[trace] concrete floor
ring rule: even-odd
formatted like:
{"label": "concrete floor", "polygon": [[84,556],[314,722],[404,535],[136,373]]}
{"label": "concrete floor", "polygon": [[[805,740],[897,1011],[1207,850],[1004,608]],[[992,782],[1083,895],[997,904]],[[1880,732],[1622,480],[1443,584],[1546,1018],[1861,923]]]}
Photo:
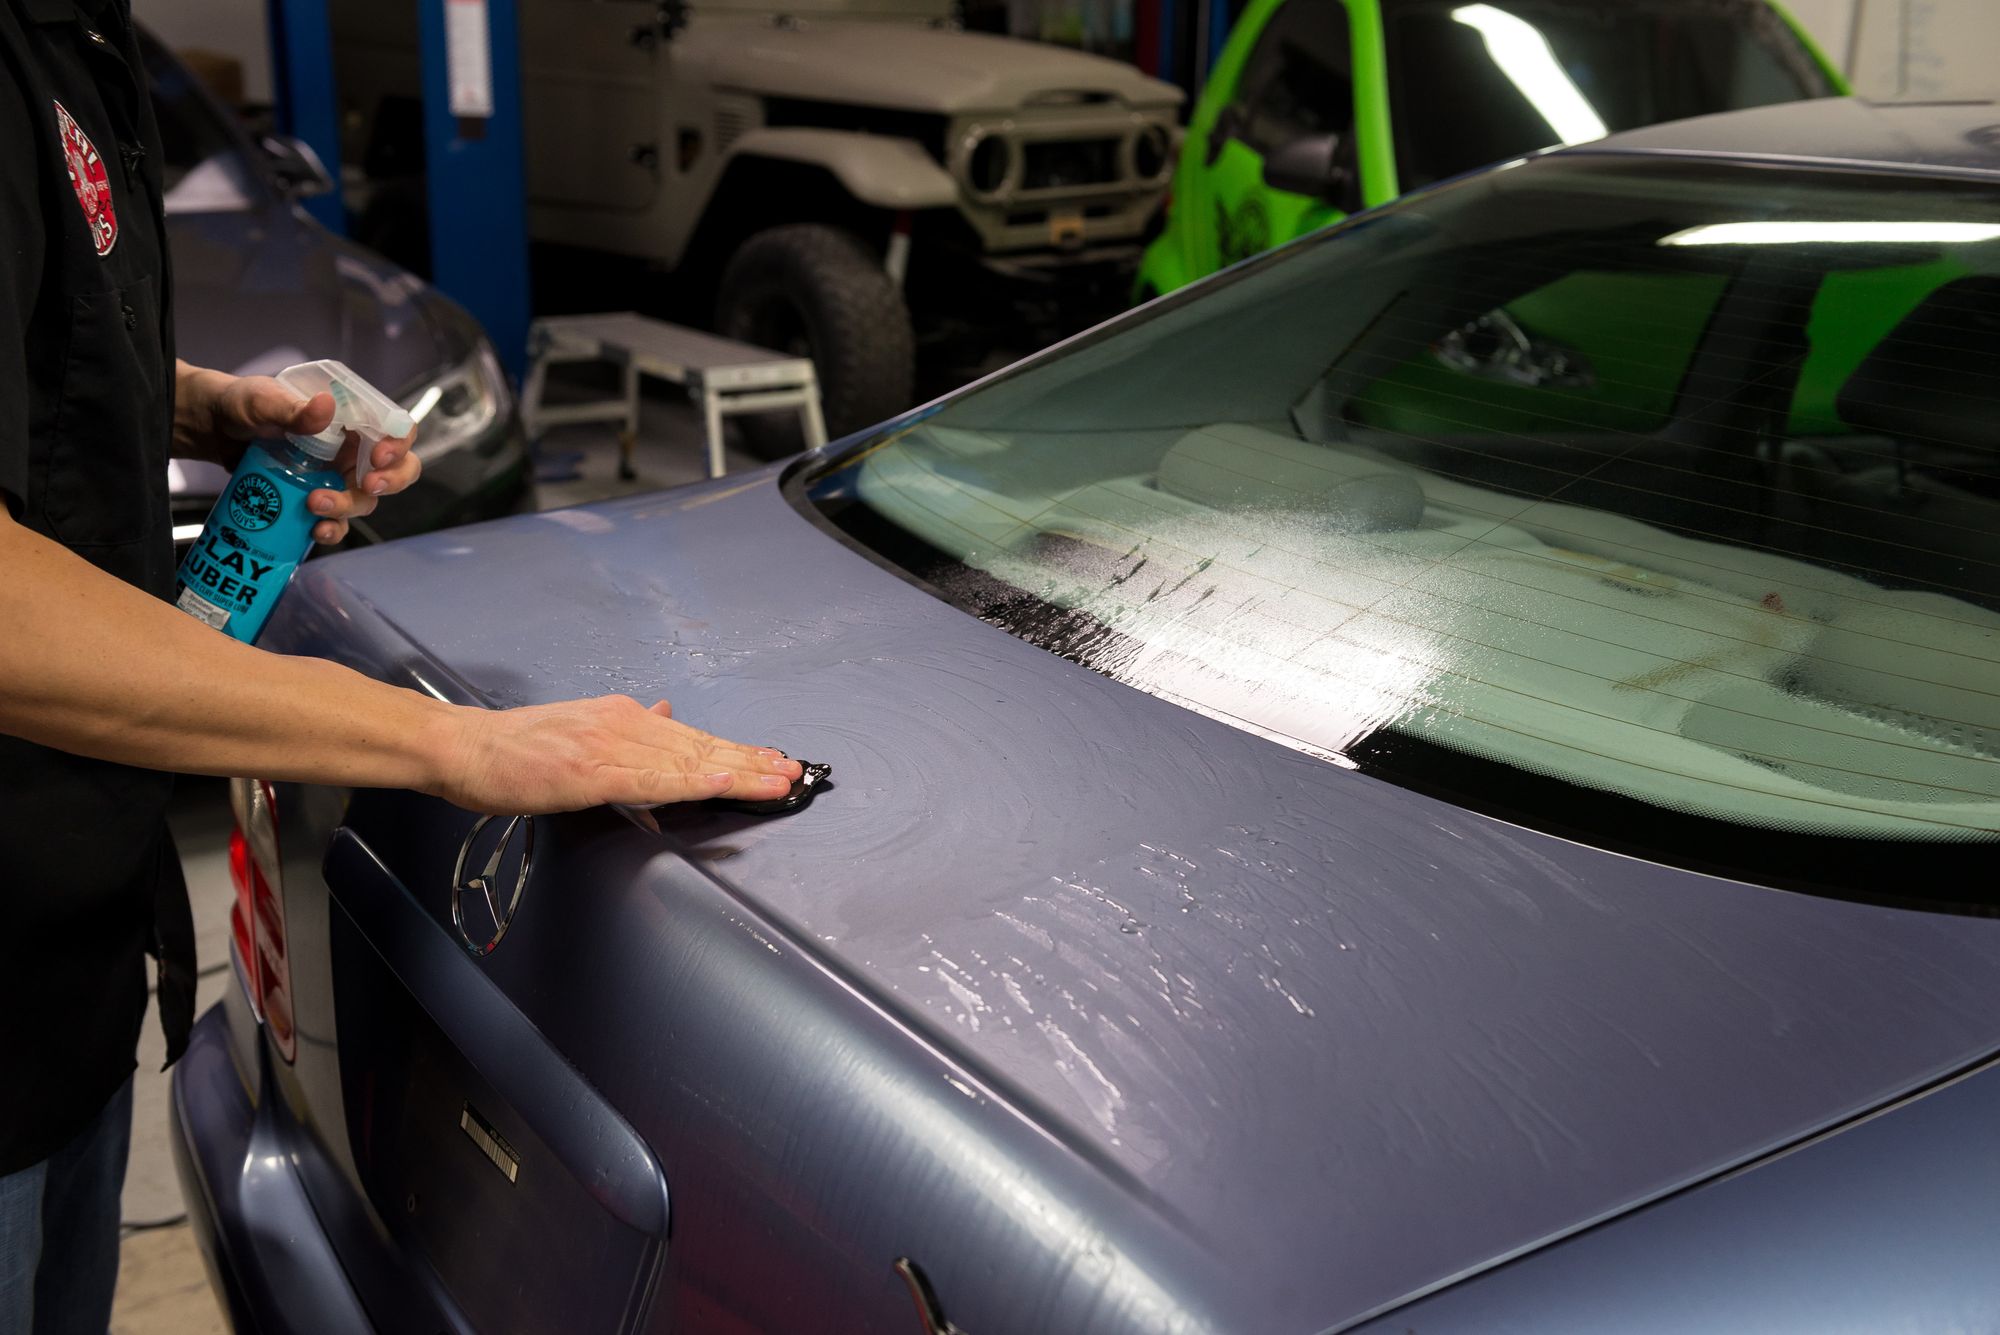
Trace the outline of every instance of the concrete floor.
{"label": "concrete floor", "polygon": [[[216,1335],[228,1331],[189,1228],[170,1152],[164,1048],[156,1020],[148,1016],[135,1083],[133,1140],[123,1204],[126,1233],[112,1335]],[[640,438],[634,457],[639,480],[622,483],[617,477],[616,431],[610,426],[591,424],[553,429],[544,444],[547,456],[575,453],[574,477],[538,485],[538,502],[547,509],[691,482],[706,475],[699,420],[671,386],[650,386],[643,402]],[[228,914],[234,897],[227,870],[227,842],[232,823],[222,780],[184,780],[171,816],[194,907],[200,980],[198,1002],[203,1011],[236,983],[228,962]],[[732,473],[758,466],[758,460],[733,448],[726,455]]]}

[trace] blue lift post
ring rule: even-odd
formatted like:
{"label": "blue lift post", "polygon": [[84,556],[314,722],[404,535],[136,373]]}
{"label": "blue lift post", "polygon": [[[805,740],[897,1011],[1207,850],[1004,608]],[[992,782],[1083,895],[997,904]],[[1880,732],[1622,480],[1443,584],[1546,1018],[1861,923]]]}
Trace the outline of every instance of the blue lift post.
{"label": "blue lift post", "polygon": [[[278,130],[309,144],[338,183],[341,167],[338,102],[328,12],[328,0],[270,0],[267,9],[275,88],[274,111]],[[322,223],[336,232],[345,232],[346,213],[340,189],[304,201],[305,208]]]}
{"label": "blue lift post", "polygon": [[[530,310],[525,177],[517,12],[515,0],[419,0],[428,206],[434,285],[465,307],[484,327],[509,373],[519,382],[525,369]],[[446,11],[460,6],[485,12],[492,115],[462,119],[452,112]]]}
{"label": "blue lift post", "polygon": [[[525,191],[516,0],[422,0],[419,5],[429,214],[433,282],[481,322],[508,372],[519,380],[525,368],[529,305]],[[309,143],[338,180],[340,169],[339,105],[327,0],[269,0],[267,10],[274,64],[275,108],[279,129]],[[452,114],[446,51],[446,10],[455,5],[479,10],[486,17],[492,115],[464,121]],[[330,229],[345,231],[345,209],[339,190],[306,201],[306,207]]]}

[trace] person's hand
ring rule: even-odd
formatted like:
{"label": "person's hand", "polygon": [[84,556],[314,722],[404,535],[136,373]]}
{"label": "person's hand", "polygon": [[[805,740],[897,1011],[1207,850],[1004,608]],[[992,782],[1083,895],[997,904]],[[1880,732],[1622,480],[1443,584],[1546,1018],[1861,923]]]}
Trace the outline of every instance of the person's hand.
{"label": "person's hand", "polygon": [[[175,418],[175,454],[209,460],[234,469],[249,441],[292,434],[309,435],[322,431],[333,421],[334,399],[325,391],[306,399],[270,376],[239,377],[182,364],[177,367]],[[421,462],[410,450],[416,434],[371,444],[350,432],[331,466],[351,480],[347,489],[317,489],[308,496],[308,506],[319,519],[312,530],[315,541],[329,545],[345,538],[350,520],[373,513],[381,497],[405,490],[420,476]]]}
{"label": "person's hand", "polygon": [[727,742],[673,719],[665,700],[647,708],[627,696],[608,697],[494,711],[469,709],[458,712],[458,731],[443,760],[444,771],[435,792],[463,809],[490,814],[534,814],[582,809],[603,804],[648,806],[721,797],[758,801],[784,797],[803,767],[775,750]]}
{"label": "person's hand", "polygon": [[[341,490],[319,489],[308,495],[308,507],[321,517],[312,530],[315,541],[324,544],[340,543],[347,535],[349,520],[373,514],[381,497],[404,491],[419,478],[422,461],[411,451],[416,435],[415,429],[407,436],[369,442],[350,431],[332,466],[351,480],[349,487]],[[322,393],[309,402],[327,401],[327,415],[320,429],[332,419],[331,395]]]}

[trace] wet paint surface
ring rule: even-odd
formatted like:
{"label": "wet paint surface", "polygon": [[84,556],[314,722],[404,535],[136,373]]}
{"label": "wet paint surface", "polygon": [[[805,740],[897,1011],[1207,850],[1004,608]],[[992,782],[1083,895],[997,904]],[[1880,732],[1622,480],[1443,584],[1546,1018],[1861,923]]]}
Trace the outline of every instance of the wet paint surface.
{"label": "wet paint surface", "polygon": [[[613,692],[672,699],[678,716],[719,734],[809,755],[833,767],[813,804],[782,820],[670,812],[671,843],[1075,1155],[1070,1172],[1096,1179],[1099,1165],[1232,1277],[1212,1305],[1260,1328],[1314,1329],[1352,1320],[1420,1290],[1826,1126],[2000,1044],[1992,999],[2000,981],[2000,923],[1888,910],[1744,886],[1600,853],[1439,804],[1138,693],[1008,637],[887,574],[800,520],[766,478],[462,530],[315,564],[266,632],[292,648],[330,648],[380,674],[416,682],[442,665],[494,704]],[[532,1016],[539,1007],[625,1016],[569,1053],[642,1129],[631,1102],[673,1096],[672,1073],[619,1069],[667,1017],[630,1011],[632,998],[655,995],[621,968],[509,985]],[[581,945],[628,962],[644,941],[616,940],[620,915],[574,909],[603,939]],[[356,610],[347,637],[316,629],[302,604]],[[621,827],[604,835],[631,866],[653,837]],[[670,919],[624,913],[626,937],[675,930]],[[426,646],[371,632],[372,613]],[[613,886],[576,886],[579,897],[624,896]],[[783,1026],[782,1009],[743,1022]]]}

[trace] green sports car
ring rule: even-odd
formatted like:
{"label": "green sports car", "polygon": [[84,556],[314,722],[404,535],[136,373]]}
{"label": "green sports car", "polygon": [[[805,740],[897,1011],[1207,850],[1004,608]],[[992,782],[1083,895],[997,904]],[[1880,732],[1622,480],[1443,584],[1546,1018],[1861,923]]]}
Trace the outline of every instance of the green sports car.
{"label": "green sports car", "polygon": [[1251,0],[1232,32],[1194,110],[1176,170],[1166,228],[1145,252],[1135,294],[1146,300],[1403,192],[1551,145],[1708,113],[1845,93],[1847,84],[1787,13],[1767,0]]}

